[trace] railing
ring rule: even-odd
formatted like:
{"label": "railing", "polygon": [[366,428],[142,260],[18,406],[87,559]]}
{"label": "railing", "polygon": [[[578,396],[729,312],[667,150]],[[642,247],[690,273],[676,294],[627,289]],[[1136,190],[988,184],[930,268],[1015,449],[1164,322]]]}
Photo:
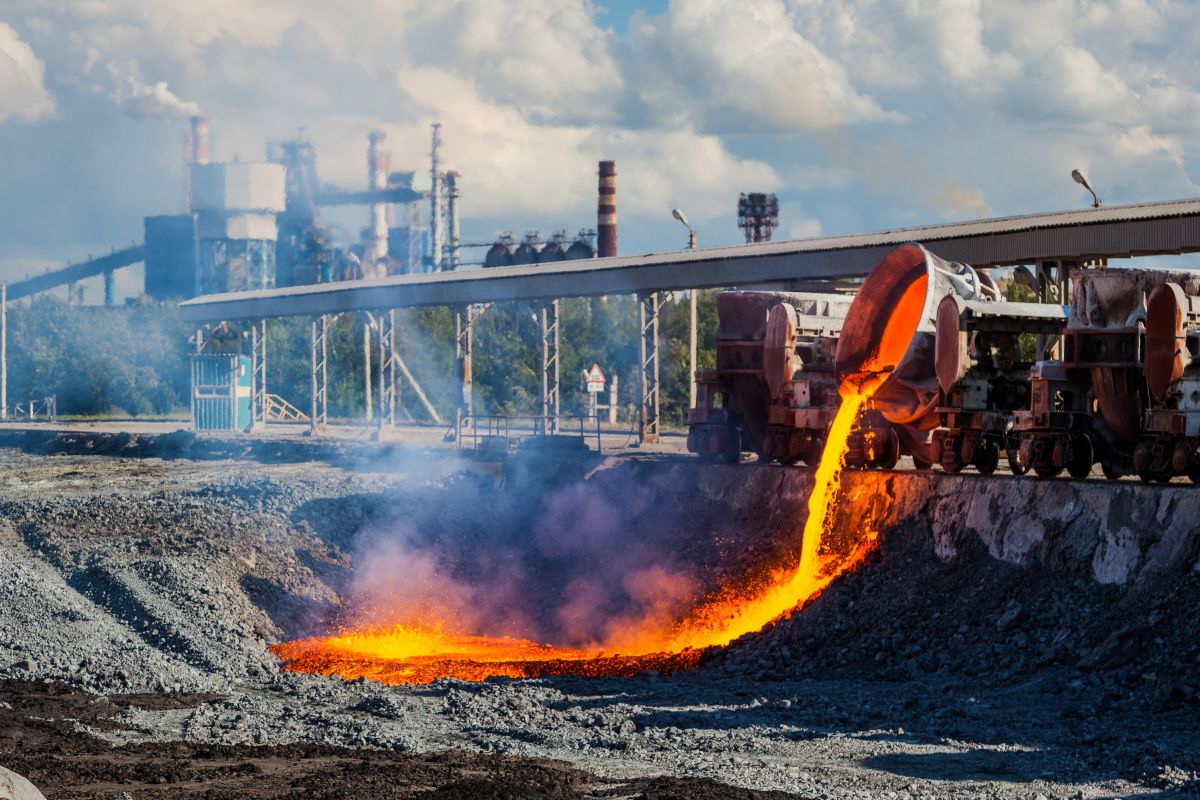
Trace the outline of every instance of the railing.
{"label": "railing", "polygon": [[[599,417],[562,416],[555,418],[530,415],[497,415],[488,416],[462,417],[457,424],[456,439],[458,448],[510,452],[521,442],[541,437],[547,441],[574,437],[574,429],[578,424],[578,439],[589,447],[594,440],[596,453],[602,453],[601,428]],[[566,427],[573,429],[571,435],[564,432]]]}
{"label": "railing", "polygon": [[55,394],[39,399],[32,399],[26,402],[14,404],[10,409],[5,409],[3,419],[13,421],[35,421],[40,420],[52,423],[56,421],[57,410]]}
{"label": "railing", "polygon": [[265,420],[272,422],[308,422],[310,418],[296,407],[278,395],[265,394]]}

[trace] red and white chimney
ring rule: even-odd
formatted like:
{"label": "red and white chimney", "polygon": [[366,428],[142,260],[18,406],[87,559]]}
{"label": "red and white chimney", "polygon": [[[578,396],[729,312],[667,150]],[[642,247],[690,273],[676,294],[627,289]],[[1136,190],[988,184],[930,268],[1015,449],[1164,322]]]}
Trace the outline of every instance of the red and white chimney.
{"label": "red and white chimney", "polygon": [[616,197],[616,177],[615,160],[599,161],[597,245],[597,256],[602,257],[617,256],[617,220]]}

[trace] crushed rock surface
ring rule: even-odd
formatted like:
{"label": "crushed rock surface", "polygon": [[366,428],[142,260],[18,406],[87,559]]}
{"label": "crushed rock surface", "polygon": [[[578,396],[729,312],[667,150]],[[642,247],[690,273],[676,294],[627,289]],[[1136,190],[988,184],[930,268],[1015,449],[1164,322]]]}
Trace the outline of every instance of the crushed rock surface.
{"label": "crushed rock surface", "polygon": [[[703,668],[686,674],[599,680],[570,678],[399,687],[280,672],[268,644],[314,631],[341,605],[357,531],[388,516],[495,501],[515,480],[474,464],[390,463],[379,468],[42,455],[0,451],[0,677],[29,711],[27,727],[0,737],[0,763],[28,776],[51,797],[101,797],[91,787],[121,790],[119,773],[64,769],[54,736],[32,737],[27,729],[49,724],[90,759],[106,753],[118,764],[143,764],[129,779],[133,798],[203,786],[247,787],[290,759],[331,765],[351,776],[354,760],[407,758],[413,782],[450,774],[462,793],[424,796],[484,796],[469,773],[511,763],[487,780],[533,780],[535,766],[551,770],[542,794],[494,796],[734,797],[739,792],[782,792],[799,797],[960,798],[1182,797],[1200,791],[1198,601],[1196,569],[1120,587],[1102,585],[1074,562],[1006,563],[958,528],[951,560],[934,550],[955,516],[933,504],[881,538],[881,551],[795,616],[706,657]],[[685,540],[704,519],[722,514],[749,538],[733,544],[742,557],[769,559],[794,542],[805,497],[773,468],[721,468],[669,461],[608,465],[667,495],[652,513]],[[50,714],[45,685],[81,698]],[[442,759],[457,760],[449,771],[420,772],[412,759]],[[347,796],[332,783],[312,796]],[[755,479],[764,487],[757,501],[745,489]],[[628,792],[604,781],[636,781]]]}

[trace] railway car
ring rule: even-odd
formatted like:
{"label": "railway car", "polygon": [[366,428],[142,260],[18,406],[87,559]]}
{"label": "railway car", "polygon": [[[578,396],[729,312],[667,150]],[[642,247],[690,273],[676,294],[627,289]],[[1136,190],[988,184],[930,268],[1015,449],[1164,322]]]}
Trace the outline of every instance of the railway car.
{"label": "railway car", "polygon": [[832,373],[832,356],[850,298],[833,294],[758,291],[733,291],[717,293],[716,368],[697,372],[697,405],[687,412],[688,451],[733,464],[743,452],[757,453],[771,460],[794,461],[813,457],[813,447],[818,449],[838,404],[837,389]]}
{"label": "railway car", "polygon": [[[1014,474],[1024,473],[1013,431],[1016,415],[1031,408],[1031,370],[1043,361],[1042,343],[1061,334],[1067,323],[1068,309],[1054,304],[967,300],[953,293],[941,299],[936,316],[935,367],[942,398],[938,408],[939,426],[933,433],[933,449],[938,463],[946,472],[957,473],[970,464],[983,474],[993,473],[1004,453]],[[1035,334],[1035,339],[1022,353],[1022,334]],[[1084,474],[1091,469],[1092,460],[1087,456]]]}
{"label": "railway car", "polygon": [[1146,482],[1166,481],[1176,476],[1186,475],[1195,483],[1200,483],[1200,298],[1195,283],[1167,281],[1156,287],[1148,297],[1145,316],[1145,376],[1149,402],[1132,458],[1134,471]]}

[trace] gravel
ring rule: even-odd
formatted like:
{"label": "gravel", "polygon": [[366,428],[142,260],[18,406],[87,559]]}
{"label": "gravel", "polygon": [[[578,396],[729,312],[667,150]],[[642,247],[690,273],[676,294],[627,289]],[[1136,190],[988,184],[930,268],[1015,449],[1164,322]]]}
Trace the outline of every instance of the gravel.
{"label": "gravel", "polygon": [[[809,478],[802,469],[702,466],[688,460],[624,460],[555,471],[553,477],[429,457],[347,467],[318,462],[278,464],[6,453],[0,506],[0,680],[61,683],[101,697],[134,697],[101,718],[72,717],[73,730],[116,746],[351,748],[361,752],[417,755],[455,749],[497,758],[556,759],[609,779],[717,780],[722,786],[816,797],[1114,797],[1168,791],[1179,797],[1198,789],[1196,740],[1200,684],[1200,546],[1191,525],[1200,496],[1185,488],[879,473],[848,477],[839,531],[881,530],[880,548],[860,569],[836,582],[804,610],[707,657],[696,672],[618,679],[564,678],[398,687],[281,672],[265,647],[278,640],[323,631],[343,607],[360,536],[382,523],[404,518],[431,541],[478,552],[501,540],[506,548],[530,547],[522,532],[564,491],[618,508],[617,532],[652,541],[708,587],[733,574],[778,562],[797,546]],[[546,596],[562,591],[565,578],[548,571]]]}

